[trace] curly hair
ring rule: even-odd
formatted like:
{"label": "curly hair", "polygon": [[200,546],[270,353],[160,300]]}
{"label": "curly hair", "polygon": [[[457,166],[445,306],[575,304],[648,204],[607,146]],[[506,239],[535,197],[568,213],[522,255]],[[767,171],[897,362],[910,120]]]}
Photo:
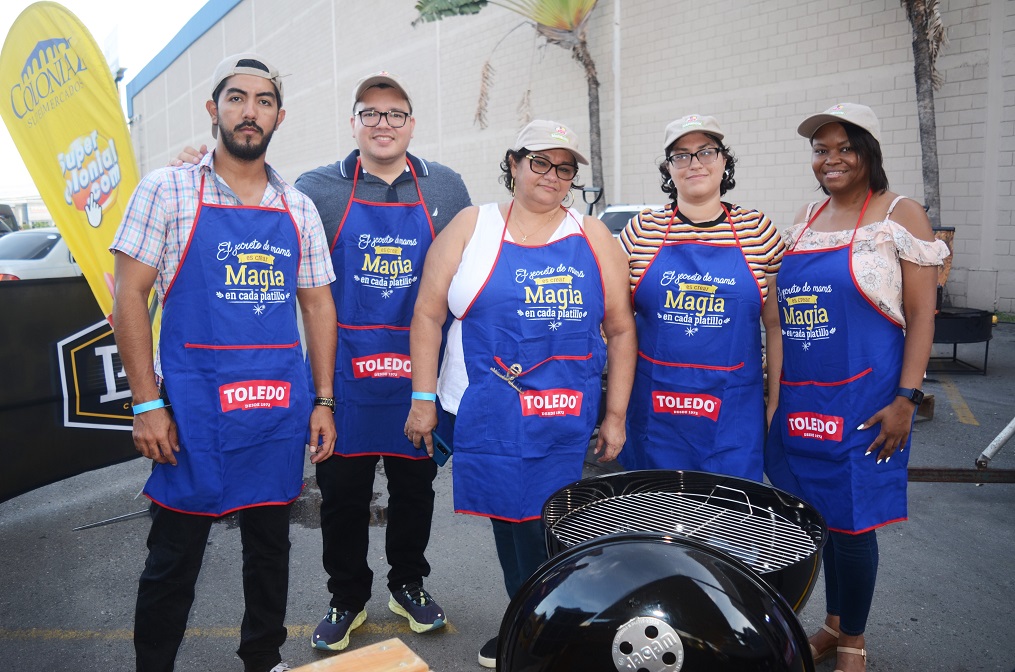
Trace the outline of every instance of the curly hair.
{"label": "curly hair", "polygon": [[[499,166],[502,172],[498,179],[507,188],[510,193],[514,194],[514,180],[510,168],[512,161],[516,164],[520,164],[521,160],[530,154],[531,150],[524,148],[518,151],[507,149],[504,159]],[[578,177],[577,171],[575,177],[572,181],[571,189],[583,189],[585,185],[575,184]],[[576,172],[578,168],[576,165]]]}
{"label": "curly hair", "polygon": [[[736,184],[734,177],[737,160],[730,148],[724,145],[718,137],[709,133],[704,134],[717,144],[720,153],[726,158],[726,166],[720,186],[720,196],[735,188]],[[661,191],[669,196],[672,201],[676,203],[677,195],[677,190],[672,178],[667,161],[663,160],[658,167],[662,179],[661,186]],[[667,155],[672,149],[672,144],[667,150]]]}

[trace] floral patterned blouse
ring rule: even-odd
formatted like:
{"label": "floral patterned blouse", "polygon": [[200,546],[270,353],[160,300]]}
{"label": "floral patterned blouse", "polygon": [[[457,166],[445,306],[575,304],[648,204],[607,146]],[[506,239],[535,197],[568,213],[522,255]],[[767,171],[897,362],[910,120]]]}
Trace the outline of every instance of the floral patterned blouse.
{"label": "floral patterned blouse", "polygon": [[[905,320],[902,302],[902,260],[922,266],[941,266],[950,253],[947,244],[942,240],[926,241],[916,238],[902,225],[890,218],[896,204],[906,196],[897,196],[890,205],[884,220],[868,224],[857,229],[852,248],[854,271],[858,285],[867,296],[882,312],[905,328]],[[828,232],[816,231],[809,228],[800,235],[818,202],[808,205],[804,222],[794,224],[783,233],[783,239],[791,250],[803,251],[839,247],[849,243],[853,230]]]}

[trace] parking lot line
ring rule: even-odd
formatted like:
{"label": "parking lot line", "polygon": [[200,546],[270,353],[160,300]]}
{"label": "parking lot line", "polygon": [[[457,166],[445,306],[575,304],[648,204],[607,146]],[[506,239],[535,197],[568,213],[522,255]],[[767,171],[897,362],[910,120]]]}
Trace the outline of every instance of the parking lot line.
{"label": "parking lot line", "polygon": [[979,424],[954,382],[947,376],[940,376],[939,381],[944,389],[949,402],[959,421],[964,424],[978,426]]}
{"label": "parking lot line", "polygon": [[[18,629],[0,628],[0,641],[23,640],[46,640],[50,641],[91,640],[133,640],[133,631],[128,629],[93,630],[47,629],[37,628]],[[403,621],[387,621],[379,623],[365,623],[357,629],[357,635],[383,636],[388,637],[412,635],[407,622]],[[193,627],[186,630],[185,638],[224,639],[239,640],[241,630],[237,627]],[[288,639],[310,638],[317,625],[298,624],[287,626]],[[458,633],[453,625],[449,623],[442,629],[447,633]]]}

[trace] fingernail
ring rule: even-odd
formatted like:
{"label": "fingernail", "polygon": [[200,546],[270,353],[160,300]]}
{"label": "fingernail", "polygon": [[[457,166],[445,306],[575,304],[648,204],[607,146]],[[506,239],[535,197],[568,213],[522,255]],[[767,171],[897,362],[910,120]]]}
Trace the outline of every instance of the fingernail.
{"label": "fingernail", "polygon": [[863,430],[864,428],[864,424],[860,424],[857,428],[857,430]]}
{"label": "fingernail", "polygon": [[869,456],[871,454],[872,450],[868,449],[867,452],[865,452],[864,456]]}
{"label": "fingernail", "polygon": [[877,464],[879,464],[883,461],[881,460],[883,459],[879,458],[876,463]]}
{"label": "fingernail", "polygon": [[890,462],[891,457],[892,456],[890,456],[885,459],[886,464],[889,460]]}

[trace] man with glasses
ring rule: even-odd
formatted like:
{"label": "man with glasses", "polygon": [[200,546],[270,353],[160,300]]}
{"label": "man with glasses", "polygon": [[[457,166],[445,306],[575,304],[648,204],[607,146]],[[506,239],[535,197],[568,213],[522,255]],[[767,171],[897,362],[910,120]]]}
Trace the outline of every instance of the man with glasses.
{"label": "man with glasses", "polygon": [[461,209],[472,203],[460,175],[444,166],[423,160],[406,152],[415,126],[410,95],[401,80],[387,71],[364,76],[354,88],[351,128],[358,148],[341,161],[305,173],[294,184],[318,206],[331,249],[337,280],[332,286],[338,318],[338,351],[335,369],[336,425],[338,436],[334,458],[318,465],[317,480],[322,495],[321,516],[324,567],[329,576],[330,608],[310,639],[315,648],[337,651],[348,647],[350,632],[365,621],[373,574],[367,562],[371,497],[377,462],[383,456],[389,494],[385,550],[388,562],[389,609],[407,618],[412,631],[421,632],[444,627],[446,614],[422,586],[431,569],[424,555],[430,535],[437,464],[403,436],[403,424],[410,408],[412,394],[408,334],[425,255],[433,239]]}

